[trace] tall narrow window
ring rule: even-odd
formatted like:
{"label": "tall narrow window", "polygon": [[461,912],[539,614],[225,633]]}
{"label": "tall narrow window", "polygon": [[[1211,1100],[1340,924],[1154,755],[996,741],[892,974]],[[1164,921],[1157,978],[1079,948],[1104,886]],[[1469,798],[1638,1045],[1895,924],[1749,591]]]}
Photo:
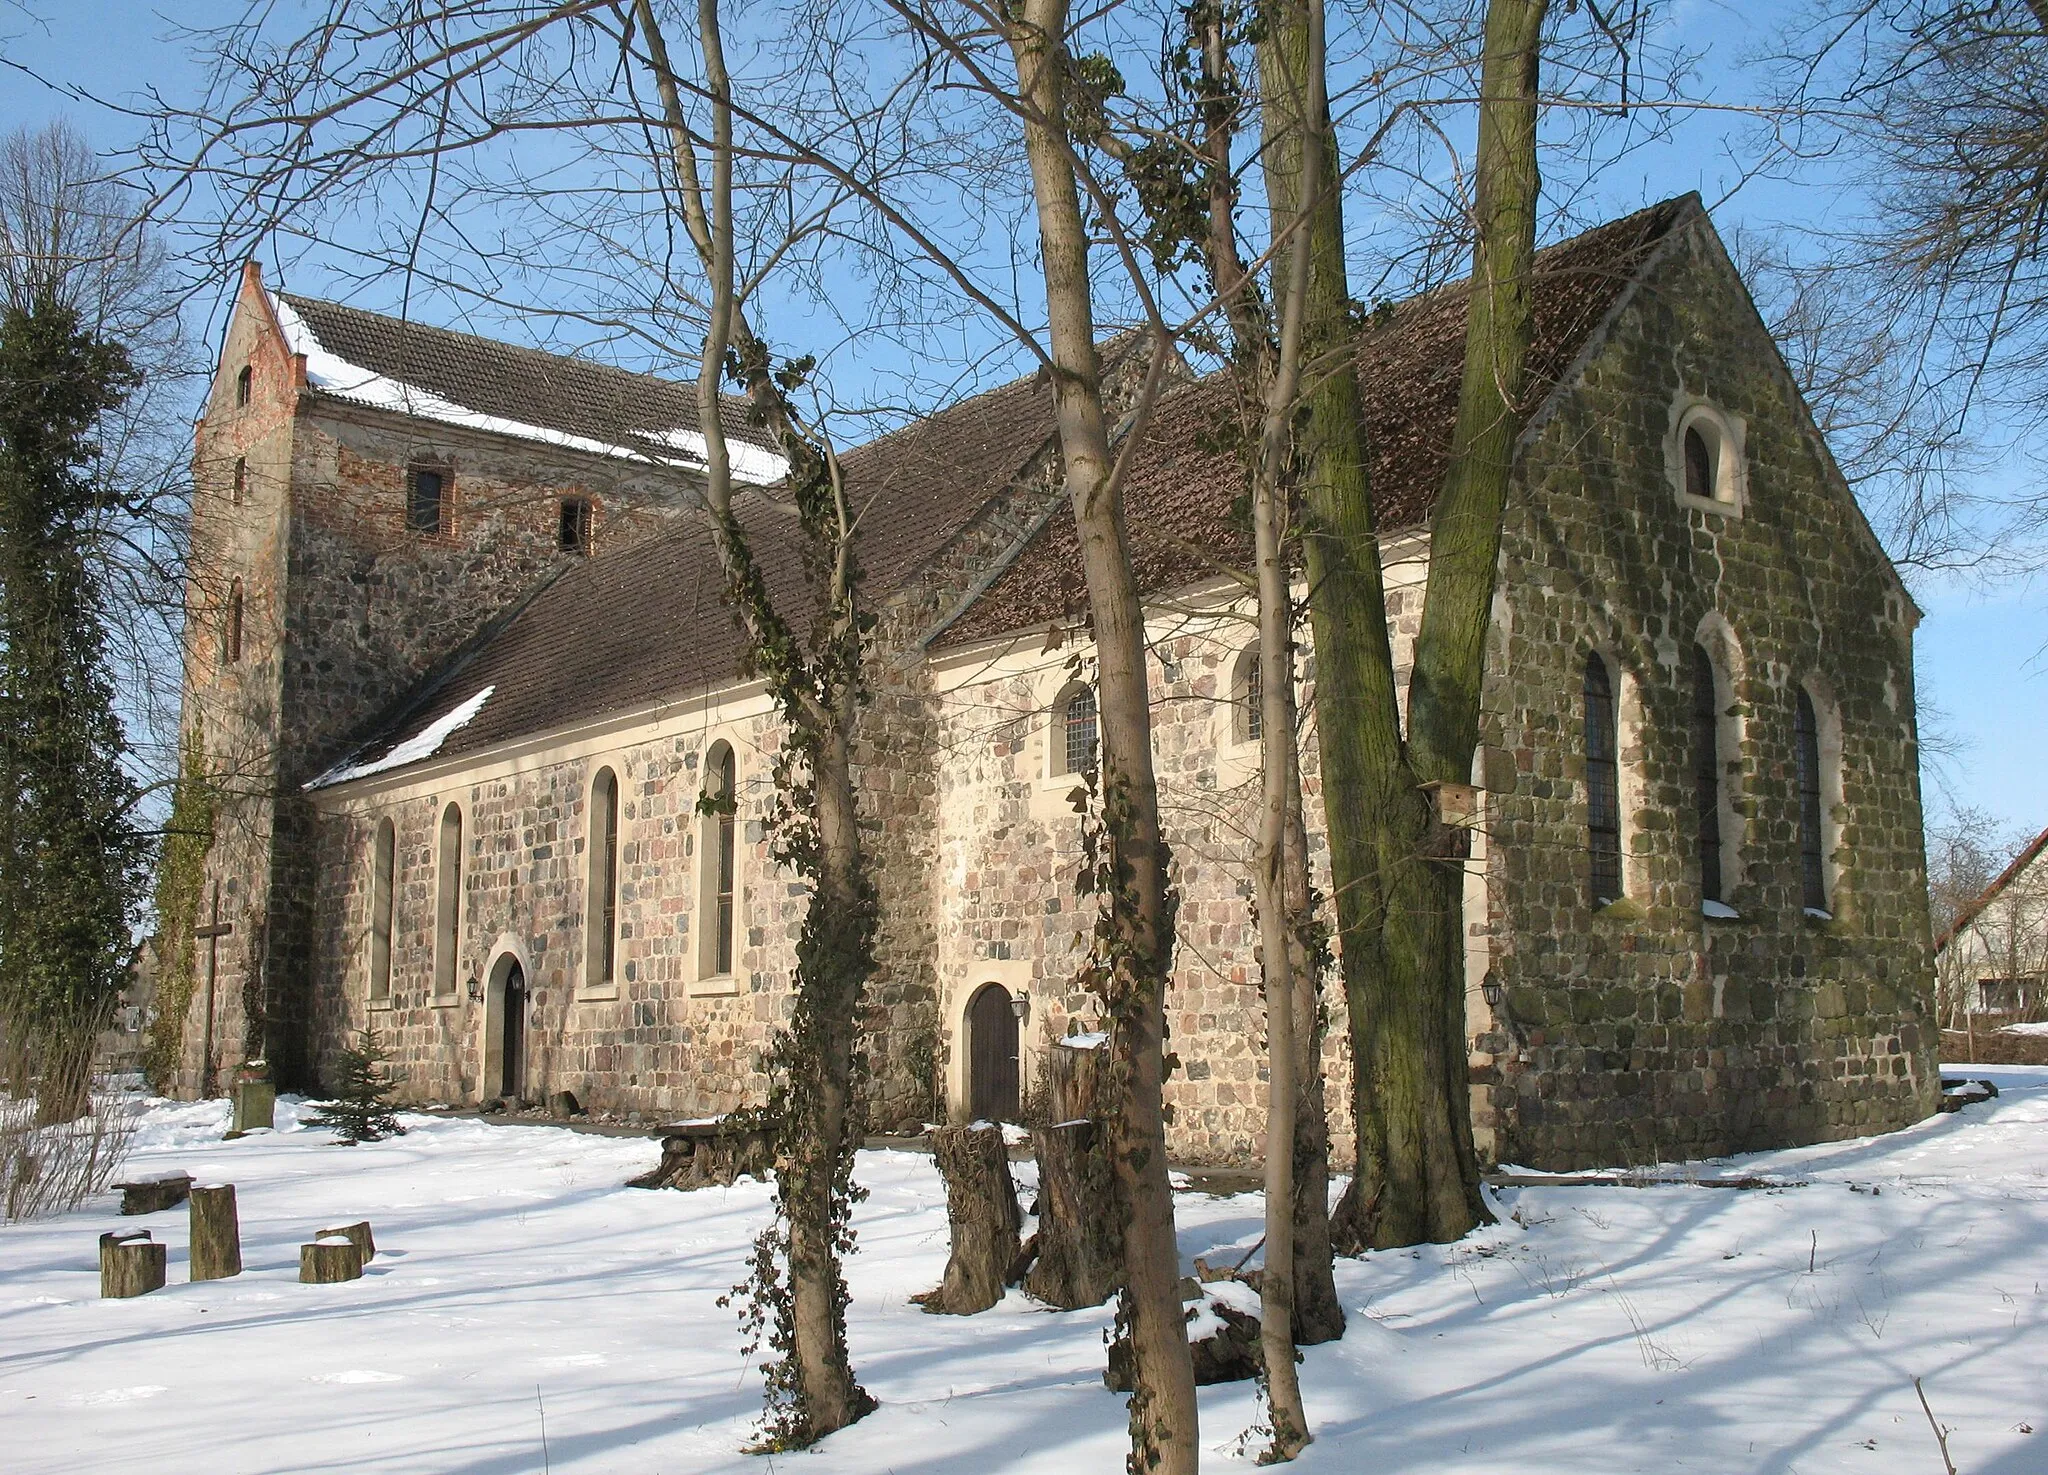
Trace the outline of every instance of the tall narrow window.
{"label": "tall narrow window", "polygon": [[252,394],[253,370],[251,366],[245,365],[239,370],[236,380],[236,406],[245,407],[250,403]]}
{"label": "tall narrow window", "polygon": [[393,895],[395,876],[395,834],[393,821],[383,817],[376,826],[372,849],[370,925],[369,996],[372,1001],[388,999],[390,993],[393,916]]}
{"label": "tall narrow window", "polygon": [[435,987],[437,995],[450,996],[456,991],[462,882],[462,815],[458,804],[450,802],[444,810],[439,827],[436,875]]}
{"label": "tall narrow window", "polygon": [[1819,721],[1811,698],[1803,687],[1798,691],[1795,718],[1795,750],[1799,811],[1799,828],[1803,906],[1814,911],[1827,911],[1829,901],[1826,881]]}
{"label": "tall narrow window", "polygon": [[574,497],[561,499],[559,510],[558,545],[562,551],[586,556],[591,550],[593,514],[591,502],[587,498]]}
{"label": "tall narrow window", "polygon": [[1687,493],[1696,498],[1711,500],[1716,494],[1713,460],[1710,448],[1705,437],[1697,427],[1685,429],[1683,440],[1684,472]]}
{"label": "tall narrow window", "polygon": [[601,769],[593,782],[590,802],[589,869],[586,928],[587,934],[586,984],[600,985],[612,982],[615,976],[618,899],[618,783],[612,769]]}
{"label": "tall narrow window", "polygon": [[225,614],[222,640],[223,660],[229,664],[237,663],[241,659],[244,597],[242,581],[238,576],[231,580]]}
{"label": "tall narrow window", "polygon": [[730,745],[719,741],[707,755],[700,836],[700,917],[705,925],[700,954],[700,974],[705,977],[723,977],[733,973],[737,916],[737,793],[735,756]]}
{"label": "tall narrow window", "polygon": [[1724,902],[1724,867],[1720,818],[1721,806],[1721,767],[1719,706],[1716,673],[1711,657],[1703,646],[1695,644],[1692,655],[1691,743],[1698,830],[1698,857],[1702,902]]}
{"label": "tall narrow window", "polygon": [[1587,820],[1593,906],[1604,906],[1622,897],[1619,776],[1615,693],[1607,665],[1597,653],[1588,653],[1584,678],[1584,723],[1586,754]]}
{"label": "tall narrow window", "polygon": [[1240,660],[1236,696],[1236,737],[1240,742],[1251,743],[1261,741],[1263,726],[1262,666],[1260,652],[1255,648],[1247,651]]}
{"label": "tall narrow window", "polygon": [[246,484],[246,459],[237,457],[233,467],[231,491],[231,505],[240,506],[244,499]]}
{"label": "tall narrow window", "polygon": [[408,471],[406,525],[410,531],[428,534],[438,534],[443,530],[445,477],[441,471],[415,466]]}
{"label": "tall narrow window", "polygon": [[1062,774],[1078,774],[1094,769],[1098,742],[1098,710],[1096,698],[1091,688],[1084,685],[1073,688],[1063,701],[1058,714],[1063,764],[1057,771]]}

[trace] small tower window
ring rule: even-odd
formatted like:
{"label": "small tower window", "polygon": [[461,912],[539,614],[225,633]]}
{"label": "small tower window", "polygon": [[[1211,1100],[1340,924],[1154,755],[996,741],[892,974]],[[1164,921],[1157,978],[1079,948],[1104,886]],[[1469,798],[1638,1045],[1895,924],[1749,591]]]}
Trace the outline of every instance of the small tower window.
{"label": "small tower window", "polygon": [[253,380],[253,367],[245,364],[239,371],[236,378],[236,407],[247,407],[251,400]]}
{"label": "small tower window", "polygon": [[558,545],[561,551],[586,556],[591,550],[593,514],[591,502],[586,498],[573,497],[561,499],[559,510]]}
{"label": "small tower window", "polygon": [[1798,794],[1803,907],[1823,913],[1829,909],[1826,874],[1823,823],[1822,772],[1819,723],[1812,699],[1804,689],[1798,691],[1795,715],[1795,751]]}
{"label": "small tower window", "polygon": [[406,524],[409,531],[436,536],[443,531],[446,479],[443,471],[415,466],[408,471]]}
{"label": "small tower window", "polygon": [[244,598],[242,581],[238,576],[231,580],[225,612],[222,649],[224,662],[231,665],[240,661],[242,647],[243,609]]}
{"label": "small tower window", "polygon": [[1688,495],[1705,500],[1713,500],[1717,493],[1712,452],[1705,437],[1697,426],[1686,428],[1683,443],[1685,484]]}
{"label": "small tower window", "polygon": [[1693,646],[1692,673],[1692,747],[1698,830],[1698,857],[1702,902],[1724,902],[1724,868],[1720,816],[1721,805],[1720,784],[1721,766],[1719,709],[1716,673],[1710,655],[1702,645]]}
{"label": "small tower window", "polygon": [[1596,653],[1589,653],[1585,668],[1583,693],[1586,764],[1588,842],[1591,865],[1591,896],[1594,907],[1603,907],[1622,897],[1619,776],[1616,705],[1613,684],[1605,661]]}
{"label": "small tower window", "polygon": [[1098,709],[1095,695],[1090,687],[1081,685],[1072,689],[1062,702],[1058,711],[1061,740],[1060,755],[1063,761],[1059,774],[1080,774],[1094,770],[1098,746]]}
{"label": "small tower window", "polygon": [[237,457],[233,468],[231,488],[231,505],[239,506],[243,503],[246,486],[246,459]]}

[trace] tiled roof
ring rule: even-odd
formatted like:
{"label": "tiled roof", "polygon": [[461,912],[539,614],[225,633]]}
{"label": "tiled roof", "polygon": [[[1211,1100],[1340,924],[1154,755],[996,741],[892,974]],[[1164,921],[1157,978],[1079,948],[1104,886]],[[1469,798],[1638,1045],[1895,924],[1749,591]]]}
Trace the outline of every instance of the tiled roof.
{"label": "tiled roof", "polygon": [[[568,568],[482,632],[373,725],[344,766],[314,783],[339,782],[349,770],[369,767],[489,686],[491,693],[471,719],[446,734],[431,757],[458,756],[577,721],[595,720],[740,679],[743,647],[707,530],[693,524]],[[1029,377],[979,395],[842,455],[842,468],[860,523],[859,549],[872,605],[912,575],[974,515],[1044,443],[1050,431],[1050,395]],[[735,504],[772,593],[786,613],[802,610],[807,597],[793,515],[757,494],[743,494]]]}
{"label": "tiled roof", "polygon": [[[455,757],[578,722],[639,709],[740,678],[742,646],[707,532],[693,526],[585,562],[547,582],[444,663],[372,727],[350,762],[371,765],[491,687],[476,715],[446,733],[432,756]],[[968,399],[841,456],[861,525],[859,552],[873,604],[903,585],[998,495],[1046,444],[1053,430],[1050,394],[1040,379],[1028,377]],[[290,297],[322,342],[352,361],[508,419],[553,415],[548,424],[595,438],[676,420],[694,404],[683,387]],[[1444,476],[1463,348],[1464,292],[1453,287],[1402,304],[1360,337],[1357,362],[1374,453],[1374,496],[1385,531],[1423,523]],[[1243,566],[1249,550],[1230,513],[1244,483],[1236,458],[1213,435],[1234,413],[1227,387],[1213,379],[1167,393],[1125,485],[1134,559],[1143,589],[1157,592],[1205,579],[1219,559]],[[1529,396],[1533,406],[1564,373],[1654,244],[1700,207],[1690,195],[1632,215],[1540,253]],[[1074,613],[1084,603],[1072,516],[1062,507],[1013,562],[942,636],[949,643],[1013,631]],[[800,550],[787,512],[751,493],[740,504],[754,552],[777,598],[794,611],[805,596]],[[645,385],[654,410],[634,409],[630,395]]]}
{"label": "tiled roof", "polygon": [[[1372,458],[1371,483],[1378,528],[1385,534],[1425,524],[1446,476],[1463,360],[1467,291],[1463,283],[1399,303],[1359,336],[1355,361]],[[1221,377],[1212,377],[1163,398],[1124,486],[1132,560],[1144,591],[1157,592],[1202,581],[1223,565],[1242,568],[1250,565],[1249,531],[1232,509],[1248,488],[1241,462],[1215,432],[1236,419],[1234,396]],[[1547,248],[1537,255],[1526,403],[1533,410],[1563,377],[1654,246],[1701,210],[1696,194],[1669,200]],[[1070,513],[1063,510],[940,640],[955,645],[1081,615],[1086,605],[1077,533]]]}
{"label": "tiled roof", "polygon": [[1959,911],[1953,923],[1933,944],[1937,953],[1946,948],[1949,943],[1971,925],[1998,896],[2036,861],[2048,847],[2048,830],[2044,830],[2019,852],[2008,866],[1982,892]]}
{"label": "tiled roof", "polygon": [[[353,366],[493,419],[541,428],[608,446],[630,448],[664,432],[699,428],[695,386],[628,371],[586,359],[548,353],[281,291],[276,298],[312,332],[321,348]],[[765,433],[747,424],[744,402],[727,395],[722,402],[722,422],[732,438],[767,445]],[[345,386],[314,384],[315,388],[339,398],[357,398]]]}

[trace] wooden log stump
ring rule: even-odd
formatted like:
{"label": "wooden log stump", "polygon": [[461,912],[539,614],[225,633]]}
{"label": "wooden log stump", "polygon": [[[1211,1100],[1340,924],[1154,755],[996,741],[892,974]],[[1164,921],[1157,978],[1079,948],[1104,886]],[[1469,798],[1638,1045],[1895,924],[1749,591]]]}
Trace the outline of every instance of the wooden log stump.
{"label": "wooden log stump", "polygon": [[336,1237],[320,1239],[301,1246],[299,1281],[308,1284],[332,1284],[360,1279],[362,1272],[362,1253],[354,1242],[345,1238]]}
{"label": "wooden log stump", "polygon": [[187,1173],[167,1173],[131,1182],[114,1185],[123,1195],[120,1213],[124,1215],[137,1215],[157,1212],[174,1207],[186,1200],[193,1181]]}
{"label": "wooden log stump", "polygon": [[[1258,1378],[1264,1367],[1260,1320],[1243,1297],[1219,1297],[1213,1287],[1201,1287],[1185,1307],[1195,1381],[1199,1387]],[[1105,1386],[1114,1392],[1131,1392],[1132,1352],[1127,1335],[1110,1343],[1104,1375]]]}
{"label": "wooden log stump", "polygon": [[1115,1187],[1105,1143],[1106,1135],[1095,1122],[1082,1120],[1032,1130],[1032,1138],[1039,1169],[1037,1254],[1024,1283],[1035,1298],[1064,1310],[1102,1304],[1121,1284],[1122,1234],[1115,1207]]}
{"label": "wooden log stump", "polygon": [[1033,1129],[1032,1140],[1039,1167],[1038,1227],[1035,1259],[1025,1279],[1026,1290],[1039,1300],[1066,1310],[1099,1305],[1118,1289],[1121,1282],[1122,1237],[1105,1125],[1097,1120],[1099,1091],[1107,1060],[1107,1037],[1085,1034],[1057,1041],[1044,1062],[1047,1099],[1055,1114],[1055,1126]]}
{"label": "wooden log stump", "polygon": [[319,1230],[316,1239],[321,1241],[337,1238],[347,1239],[356,1246],[362,1263],[366,1265],[375,1258],[376,1250],[370,1221],[358,1221],[348,1224]]}
{"label": "wooden log stump", "polygon": [[942,1127],[932,1134],[935,1159],[946,1184],[951,1248],[942,1285],[914,1299],[929,1313],[968,1315],[990,1308],[1002,1298],[1007,1280],[1019,1256],[1021,1219],[1002,1129],[996,1125]]}
{"label": "wooden log stump", "polygon": [[628,1181],[628,1186],[653,1189],[666,1188],[689,1190],[707,1186],[728,1186],[744,1175],[766,1180],[773,1171],[775,1128],[771,1125],[735,1125],[724,1119],[676,1124],[663,1130],[661,1160],[655,1168]]}
{"label": "wooden log stump", "polygon": [[190,1248],[190,1279],[194,1282],[233,1277],[242,1272],[236,1193],[234,1185],[205,1185],[192,1188],[189,1199]]}
{"label": "wooden log stump", "polygon": [[104,1232],[98,1239],[102,1298],[133,1298],[162,1288],[166,1282],[167,1246],[153,1242],[148,1230]]}

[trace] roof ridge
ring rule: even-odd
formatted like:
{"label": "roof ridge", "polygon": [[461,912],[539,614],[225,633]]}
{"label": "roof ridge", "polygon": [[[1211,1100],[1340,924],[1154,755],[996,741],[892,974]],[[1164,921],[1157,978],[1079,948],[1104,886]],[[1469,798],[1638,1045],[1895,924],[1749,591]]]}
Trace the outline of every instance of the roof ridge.
{"label": "roof ridge", "polygon": [[2014,857],[2004,870],[1975,897],[1959,911],[1954,922],[1934,943],[1934,951],[1939,952],[1965,928],[1971,925],[1982,912],[2048,848],[2048,829],[2044,829]]}

